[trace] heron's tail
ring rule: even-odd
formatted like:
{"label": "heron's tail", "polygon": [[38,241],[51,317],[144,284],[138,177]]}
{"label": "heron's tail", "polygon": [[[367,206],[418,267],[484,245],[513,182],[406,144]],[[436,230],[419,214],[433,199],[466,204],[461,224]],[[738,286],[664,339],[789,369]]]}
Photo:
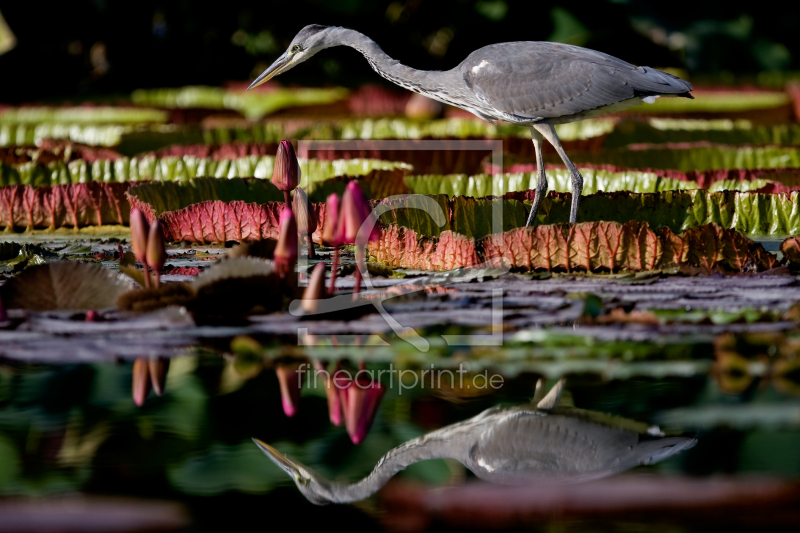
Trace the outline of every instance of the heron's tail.
{"label": "heron's tail", "polygon": [[692,84],[670,73],[647,67],[640,66],[632,70],[628,75],[629,80],[634,88],[634,95],[643,98],[650,96],[677,96],[693,98],[689,93],[693,88]]}

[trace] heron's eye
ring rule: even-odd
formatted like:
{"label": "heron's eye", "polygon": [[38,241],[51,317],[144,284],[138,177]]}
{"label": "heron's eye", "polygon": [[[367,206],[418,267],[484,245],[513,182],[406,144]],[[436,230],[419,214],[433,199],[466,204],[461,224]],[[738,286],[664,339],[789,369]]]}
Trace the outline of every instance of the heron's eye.
{"label": "heron's eye", "polygon": [[299,45],[294,45],[291,49],[291,53],[293,54],[301,51],[302,49],[303,48]]}
{"label": "heron's eye", "polygon": [[295,476],[297,482],[302,486],[306,486],[308,482],[308,481],[305,477],[298,475]]}

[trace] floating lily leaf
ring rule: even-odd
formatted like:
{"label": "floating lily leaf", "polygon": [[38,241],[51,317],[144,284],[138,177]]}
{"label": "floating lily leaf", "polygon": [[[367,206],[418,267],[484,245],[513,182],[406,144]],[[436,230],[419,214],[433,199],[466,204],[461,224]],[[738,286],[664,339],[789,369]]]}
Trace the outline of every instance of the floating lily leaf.
{"label": "floating lily leaf", "polygon": [[[280,212],[284,205],[282,193],[269,180],[245,179],[218,180],[211,178],[198,178],[182,184],[168,182],[144,184],[131,188],[128,194],[132,206],[141,209],[150,220],[159,219],[164,224],[165,237],[169,240],[208,243],[222,243],[229,241],[257,240],[278,237]],[[320,221],[324,215],[324,205],[312,204]],[[318,241],[320,229],[314,234]]]}
{"label": "floating lily leaf", "polygon": [[[604,163],[620,167],[636,169],[673,169],[685,172],[694,170],[701,171],[720,169],[755,169],[800,167],[800,148],[777,147],[773,146],[763,147],[746,146],[742,147],[734,147],[722,145],[710,145],[706,143],[667,143],[669,144],[631,145],[626,149],[605,150],[602,157]],[[572,159],[576,163],[593,163],[597,157],[583,154],[575,154]]]}
{"label": "floating lily leaf", "polygon": [[94,125],[82,123],[54,123],[26,124],[0,123],[0,146],[39,145],[50,139],[66,140],[93,146],[113,146],[121,154],[131,156],[148,151],[156,150],[169,145],[180,143],[197,143],[203,140],[201,132],[191,128],[161,124],[120,124]]}
{"label": "floating lily leaf", "polygon": [[92,147],[69,141],[48,140],[37,146],[16,146],[5,148],[0,148],[0,163],[13,166],[29,162],[47,164],[56,161],[67,163],[71,161],[82,159],[90,163],[100,159],[116,160],[121,156],[112,150],[105,148]]}
{"label": "floating lily leaf", "polygon": [[[646,222],[652,227],[666,226],[676,233],[699,225],[712,223],[750,235],[781,235],[800,234],[800,192],[777,194],[732,191],[712,192],[701,190],[688,190],[638,194],[625,192],[597,193],[582,197],[579,218],[583,221],[614,221],[622,223],[632,220]],[[496,232],[524,226],[535,191],[506,193],[505,200],[459,196],[449,199],[443,195],[426,196],[439,204],[447,224],[439,228],[428,215],[407,202],[388,204],[383,208],[392,207],[382,214],[380,220],[383,225],[395,224],[413,230],[420,236],[435,236],[448,229],[465,236],[478,238]],[[549,224],[568,222],[571,193],[550,193],[542,200],[535,224]],[[501,218],[495,228],[492,224],[495,206]]]}
{"label": "floating lily leaf", "polygon": [[28,268],[8,281],[0,290],[4,304],[9,308],[19,308],[43,311],[60,309],[69,310],[98,309],[113,307],[116,297],[133,286],[125,277],[104,268],[98,264],[69,261],[58,261]]}
{"label": "floating lily leaf", "polygon": [[[633,169],[611,165],[596,165],[583,163],[578,165],[584,176],[593,172],[602,171],[611,173],[628,175],[632,177],[640,175],[645,176],[650,174],[660,177],[693,183],[697,186],[688,186],[689,189],[696,188],[714,190],[724,190],[713,188],[716,182],[725,181],[729,185],[725,190],[751,190],[749,185],[736,185],[740,182],[751,182],[758,181],[762,184],[771,184],[773,190],[764,192],[788,192],[800,187],[800,168],[728,169],[713,169],[702,171],[693,170],[685,171],[674,169],[653,169],[649,170]],[[506,157],[505,162],[511,159],[511,163],[504,166],[504,171],[509,174],[532,173],[537,172],[536,165],[529,163],[520,163],[512,157]],[[562,165],[548,165],[546,167],[548,179],[552,172],[556,178],[556,185],[566,168]],[[483,163],[484,172],[492,174],[497,173],[497,169],[492,165]],[[566,190],[571,190],[571,184],[568,179],[564,186]]]}
{"label": "floating lily leaf", "polygon": [[770,91],[711,91],[693,90],[694,100],[679,98],[666,97],[658,98],[654,104],[646,104],[635,107],[631,111],[635,113],[699,113],[708,112],[717,113],[734,112],[774,108],[789,105],[791,101],[789,95],[784,92]]}
{"label": "floating lily leaf", "polygon": [[139,288],[127,291],[118,295],[114,303],[120,309],[138,312],[150,312],[170,306],[187,306],[196,300],[196,293],[190,285],[185,283],[172,283],[153,288]]}
{"label": "floating lily leaf", "polygon": [[[147,155],[133,158],[122,157],[116,160],[99,159],[91,163],[81,160],[67,162],[53,161],[45,165],[29,162],[16,165],[0,165],[0,186],[17,185],[47,186],[58,184],[97,182],[159,181],[184,181],[197,177],[235,178],[242,177],[271,178],[274,164],[274,156],[250,156],[229,160],[209,158],[200,158],[189,155],[179,157]],[[374,170],[394,170],[411,171],[412,167],[406,163],[364,159],[336,160],[329,161],[301,159],[302,185],[311,189],[316,182],[343,175],[359,176]]]}
{"label": "floating lily leaf", "polygon": [[635,120],[622,120],[606,138],[603,145],[604,148],[620,148],[631,144],[650,143],[680,143],[705,142],[735,145],[800,145],[800,125],[795,124],[763,125],[754,125],[751,121],[742,119],[735,120],[726,118],[714,119],[687,119],[651,118],[647,121]]}
{"label": "floating lily leaf", "polygon": [[17,186],[0,188],[0,225],[8,230],[13,227],[42,228],[53,229],[66,226],[76,228],[89,225],[118,224],[127,224],[129,209],[124,194],[128,186],[124,184],[91,183],[57,186],[45,188]]}
{"label": "floating lily leaf", "polygon": [[206,314],[246,313],[257,307],[269,311],[280,309],[283,303],[283,298],[280,285],[281,280],[274,272],[273,261],[249,257],[224,260],[203,271],[191,283],[176,283],[164,284],[157,288],[131,290],[118,295],[116,305],[122,309],[140,312],[149,312],[157,309],[174,305],[184,306],[195,313]]}
{"label": "floating lily leaf", "polygon": [[92,182],[47,187],[13,186],[0,187],[0,226],[10,231],[14,228],[45,228],[54,229],[66,226],[76,228],[91,225],[118,224],[122,225],[127,224],[130,210],[125,192],[130,185],[126,184]]}
{"label": "floating lily leaf", "polygon": [[311,105],[329,104],[347,97],[348,91],[342,88],[322,89],[318,88],[296,89],[275,89],[268,91],[230,91],[222,88],[202,86],[190,86],[176,89],[154,89],[133,91],[132,97],[133,103],[169,108],[188,108],[229,109],[238,111],[250,119],[257,119],[284,108]]}
{"label": "floating lily leaf", "polygon": [[478,239],[472,238],[450,231],[442,232],[438,238],[419,237],[413,230],[392,225],[384,231],[380,240],[369,244],[368,251],[372,257],[393,267],[429,270],[449,270],[486,264],[493,267],[504,266],[515,270],[576,271],[649,271],[677,265],[690,265],[708,272],[716,270],[731,272],[763,271],[775,267],[776,259],[758,244],[733,230],[726,230],[713,224],[696,227],[680,236],[664,227],[654,231],[645,223],[632,221],[624,224],[613,222],[580,223],[576,225],[560,224],[516,229]]}
{"label": "floating lily leaf", "polygon": [[52,124],[56,123],[83,124],[119,124],[166,123],[170,115],[164,111],[139,107],[127,107],[81,106],[79,107],[24,107],[10,108],[0,111],[0,124]]}
{"label": "floating lily leaf", "polygon": [[[404,181],[413,194],[446,194],[450,196],[470,196],[474,197],[493,196],[500,196],[508,192],[532,190],[536,188],[538,178],[536,172],[523,172],[521,173],[505,173],[498,176],[488,174],[470,175],[461,174],[451,175],[433,175],[407,176]],[[617,191],[630,191],[638,193],[693,189],[698,188],[696,184],[686,181],[660,177],[656,173],[631,170],[614,172],[602,169],[580,167],[584,180],[583,194],[590,194],[600,191],[612,192]],[[572,190],[571,175],[566,168],[548,169],[547,174],[549,190],[567,192]]]}
{"label": "floating lily leaf", "polygon": [[[283,121],[271,121],[262,125],[247,124],[242,127],[230,128],[221,127],[209,129],[205,133],[207,143],[240,141],[251,142],[275,142],[284,138],[331,140],[370,139],[479,138],[515,138],[530,139],[529,128],[503,123],[493,125],[475,118],[451,118],[427,121],[420,121],[403,118],[384,118],[340,121],[299,120]],[[560,138],[564,142],[592,139],[608,134],[613,130],[618,118],[598,118],[555,126]]]}

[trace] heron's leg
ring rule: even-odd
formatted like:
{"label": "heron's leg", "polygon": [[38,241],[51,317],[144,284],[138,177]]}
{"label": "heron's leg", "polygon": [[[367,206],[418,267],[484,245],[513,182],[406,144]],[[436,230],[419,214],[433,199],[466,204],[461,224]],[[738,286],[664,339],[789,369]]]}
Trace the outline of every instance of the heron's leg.
{"label": "heron's leg", "polygon": [[537,213],[542,199],[547,194],[548,185],[544,165],[542,152],[543,144],[543,137],[541,133],[534,128],[530,128],[533,144],[534,145],[537,168],[538,178],[536,189],[536,193],[530,213],[526,223],[526,227],[530,226]]}
{"label": "heron's leg", "polygon": [[563,148],[553,125],[547,124],[537,124],[533,126],[541,133],[541,135],[552,144],[570,172],[572,176],[573,191],[569,222],[574,224],[576,221],[578,208],[580,197],[583,187],[583,177],[567,155]]}

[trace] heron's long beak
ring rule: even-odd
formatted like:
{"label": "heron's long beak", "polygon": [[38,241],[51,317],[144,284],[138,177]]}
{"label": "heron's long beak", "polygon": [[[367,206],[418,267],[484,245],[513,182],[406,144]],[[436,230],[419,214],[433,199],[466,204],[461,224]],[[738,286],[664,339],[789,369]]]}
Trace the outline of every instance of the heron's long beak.
{"label": "heron's long beak", "polygon": [[270,79],[284,71],[291,63],[291,59],[288,54],[284,53],[249,86],[247,90],[252,89],[270,80]]}
{"label": "heron's long beak", "polygon": [[297,465],[286,456],[271,446],[258,439],[254,438],[252,439],[259,448],[278,466],[293,478],[300,472]]}

